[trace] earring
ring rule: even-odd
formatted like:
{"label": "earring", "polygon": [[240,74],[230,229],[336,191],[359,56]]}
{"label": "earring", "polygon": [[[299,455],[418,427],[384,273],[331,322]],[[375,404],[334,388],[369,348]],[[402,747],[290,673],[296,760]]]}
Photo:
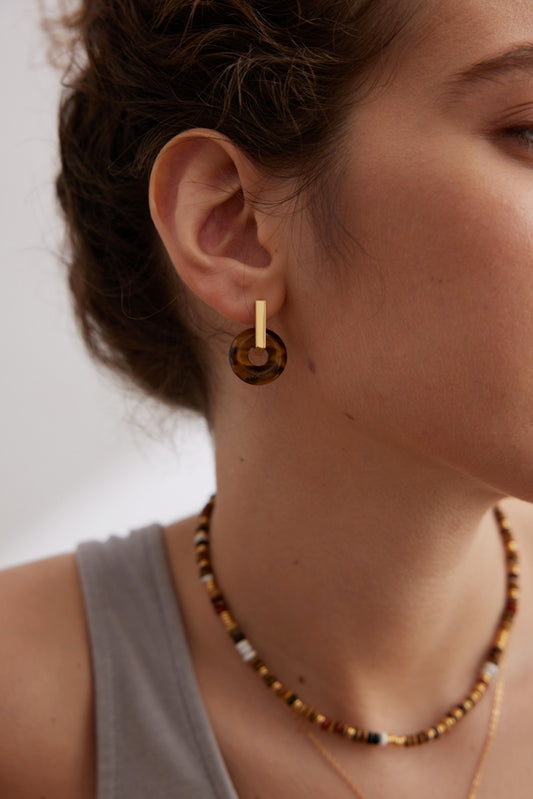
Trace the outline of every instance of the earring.
{"label": "earring", "polygon": [[[232,370],[244,382],[255,385],[261,385],[275,381],[284,370],[287,359],[287,350],[281,338],[271,330],[266,329],[266,301],[259,300],[255,302],[256,320],[255,328],[250,328],[237,335],[230,346],[229,359]],[[262,354],[267,359],[261,364],[253,363],[250,359],[250,354],[253,349],[259,350],[258,357]]]}

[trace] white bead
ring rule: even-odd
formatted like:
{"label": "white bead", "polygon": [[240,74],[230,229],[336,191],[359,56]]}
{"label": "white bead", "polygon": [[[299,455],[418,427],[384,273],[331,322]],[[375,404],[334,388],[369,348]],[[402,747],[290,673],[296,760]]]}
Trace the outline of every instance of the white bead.
{"label": "white bead", "polygon": [[200,578],[203,583],[206,583],[212,580],[214,580],[214,575],[210,573],[208,574],[202,575],[201,578]]}
{"label": "white bead", "polygon": [[380,737],[379,744],[381,746],[385,746],[388,744],[389,738],[388,733],[384,732],[380,732],[382,733],[379,733],[379,739]]}
{"label": "white bead", "polygon": [[257,653],[255,650],[251,649],[249,653],[245,656],[244,655],[243,659],[245,662],[249,662],[254,659],[257,655]]}
{"label": "white bead", "polygon": [[244,661],[248,662],[254,658],[255,658],[257,654],[247,639],[243,639],[243,640],[237,643],[236,647]]}
{"label": "white bead", "polygon": [[482,666],[482,675],[486,675],[490,678],[494,677],[498,672],[499,668],[498,664],[488,661]]}
{"label": "white bead", "polygon": [[208,544],[209,540],[205,533],[201,532],[198,533],[194,535],[194,543],[198,545],[199,544]]}

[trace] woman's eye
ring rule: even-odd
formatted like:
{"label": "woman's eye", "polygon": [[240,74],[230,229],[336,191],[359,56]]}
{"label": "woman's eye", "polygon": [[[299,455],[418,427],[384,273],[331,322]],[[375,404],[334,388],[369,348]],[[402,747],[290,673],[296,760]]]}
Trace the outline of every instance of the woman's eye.
{"label": "woman's eye", "polygon": [[504,136],[514,139],[519,144],[533,150],[533,127],[524,127],[506,129],[504,132]]}

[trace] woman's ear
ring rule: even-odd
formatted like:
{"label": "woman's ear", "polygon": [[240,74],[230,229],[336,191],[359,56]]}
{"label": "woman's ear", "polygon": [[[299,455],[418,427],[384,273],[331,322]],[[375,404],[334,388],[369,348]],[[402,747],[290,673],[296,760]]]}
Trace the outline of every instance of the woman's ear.
{"label": "woman's ear", "polygon": [[285,277],[282,258],[276,235],[280,227],[280,218],[260,210],[261,185],[260,175],[243,153],[225,137],[211,130],[193,129],[180,134],[170,141],[159,154],[153,167],[150,182],[150,206],[152,218],[175,269],[186,285],[204,302],[228,319],[245,324],[252,324],[255,299],[266,299],[268,316],[276,315],[283,304],[285,293]]}

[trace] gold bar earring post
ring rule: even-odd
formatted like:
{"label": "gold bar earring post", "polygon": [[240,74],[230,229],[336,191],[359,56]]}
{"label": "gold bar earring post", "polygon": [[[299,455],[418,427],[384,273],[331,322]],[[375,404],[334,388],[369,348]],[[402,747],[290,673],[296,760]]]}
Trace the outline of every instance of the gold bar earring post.
{"label": "gold bar earring post", "polygon": [[256,348],[266,349],[266,300],[256,300],[255,305],[256,322],[255,325],[255,344]]}

